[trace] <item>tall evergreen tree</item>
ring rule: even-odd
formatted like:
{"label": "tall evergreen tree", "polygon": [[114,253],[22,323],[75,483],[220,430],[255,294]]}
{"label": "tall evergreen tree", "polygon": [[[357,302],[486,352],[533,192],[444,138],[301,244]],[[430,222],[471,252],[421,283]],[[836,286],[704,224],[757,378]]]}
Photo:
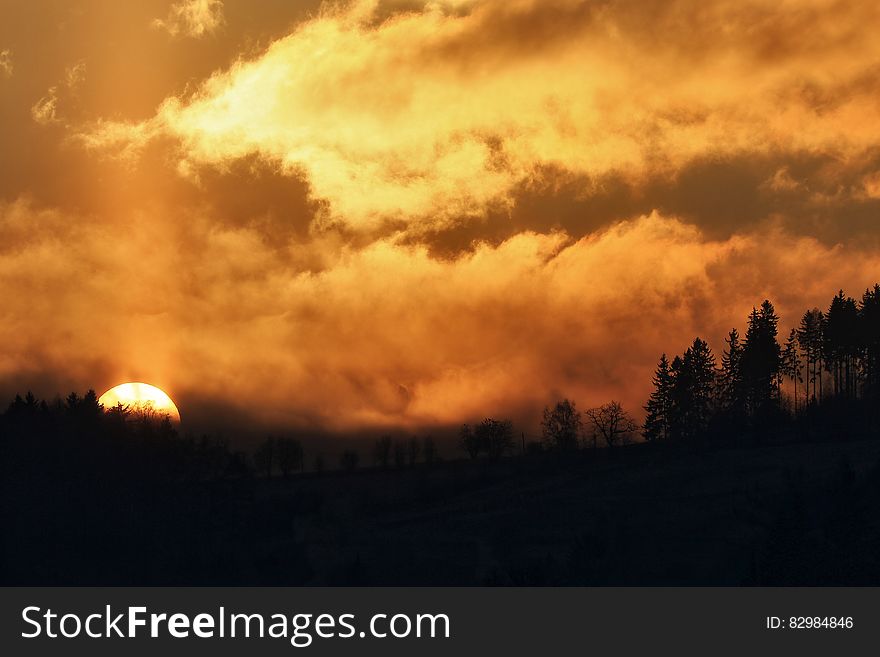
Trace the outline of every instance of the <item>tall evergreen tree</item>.
{"label": "tall evergreen tree", "polygon": [[[825,323],[824,314],[817,308],[805,311],[797,331],[798,344],[804,354],[807,376],[808,400],[814,403],[822,400],[822,384],[824,328]],[[812,386],[812,393],[808,392]]]}
{"label": "tall evergreen tree", "polygon": [[859,309],[860,339],[862,347],[862,368],[864,380],[864,388],[867,395],[875,398],[880,392],[880,284],[876,284],[871,288],[867,289],[862,298]]}
{"label": "tall evergreen tree", "polygon": [[672,395],[672,390],[674,382],[669,362],[665,353],[661,356],[652,381],[654,388],[645,407],[647,413],[644,428],[644,436],[647,441],[660,440],[666,440],[670,438]]}
{"label": "tall evergreen tree", "polygon": [[688,440],[698,437],[707,427],[713,411],[713,398],[715,375],[715,360],[707,343],[697,337],[681,358],[677,357],[672,362],[673,381],[671,399],[671,434],[678,438]]}
{"label": "tall evergreen tree", "polygon": [[743,351],[742,367],[749,411],[754,414],[778,399],[781,367],[781,348],[777,340],[779,319],[770,300],[765,300],[759,309],[754,309],[750,315]]}
{"label": "tall evergreen tree", "polygon": [[826,318],[823,346],[823,352],[827,368],[832,376],[833,387],[835,395],[854,396],[856,391],[857,358],[859,353],[859,328],[857,304],[853,298],[845,296],[841,289],[832,300]]}
{"label": "tall evergreen tree", "polygon": [[738,331],[734,327],[725,339],[726,348],[722,353],[722,360],[720,382],[720,405],[722,410],[732,415],[741,415],[744,410],[744,398],[742,364],[743,349]]}
{"label": "tall evergreen tree", "polygon": [[702,431],[707,427],[713,410],[716,362],[708,343],[700,338],[696,338],[693,344],[685,354],[685,365],[690,371],[694,386],[693,392],[694,402],[694,418],[696,431]]}
{"label": "tall evergreen tree", "polygon": [[689,377],[684,370],[684,362],[681,356],[676,355],[669,365],[671,385],[669,398],[668,425],[669,437],[677,440],[683,438],[685,434],[686,413],[690,400],[690,386],[688,382]]}
{"label": "tall evergreen tree", "polygon": [[786,341],[782,356],[782,369],[785,376],[793,382],[794,391],[793,394],[795,415],[798,411],[798,383],[803,382],[802,373],[802,362],[797,342],[797,333],[796,329],[792,328]]}

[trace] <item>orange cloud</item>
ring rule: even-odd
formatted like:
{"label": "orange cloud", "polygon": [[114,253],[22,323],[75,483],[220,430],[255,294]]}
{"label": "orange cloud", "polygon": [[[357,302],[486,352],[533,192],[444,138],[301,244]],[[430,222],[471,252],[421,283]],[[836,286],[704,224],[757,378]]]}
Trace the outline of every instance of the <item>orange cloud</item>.
{"label": "orange cloud", "polygon": [[82,60],[74,64],[66,67],[62,83],[50,86],[45,95],[31,106],[31,116],[37,124],[45,126],[64,122],[59,109],[62,104],[71,97],[76,95],[86,76],[86,63]]}
{"label": "orange cloud", "polygon": [[431,4],[375,21],[383,3],[363,1],[324,11],[271,44],[263,53],[213,75],[191,94],[169,97],[150,120],[140,123],[99,122],[80,135],[88,147],[128,152],[163,135],[179,141],[183,172],[205,164],[223,168],[236,159],[258,154],[288,174],[306,176],[315,197],[328,203],[328,219],[365,231],[396,221],[416,232],[432,230],[512,203],[512,191],[547,166],[593,178],[615,172],[635,181],[649,174],[671,175],[694,159],[780,151],[819,152],[843,159],[879,147],[880,111],[876,102],[880,41],[866,26],[880,24],[880,9],[876,3],[821,0],[793,3],[716,0],[695,11],[691,3],[593,3],[571,0]]}
{"label": "orange cloud", "polygon": [[[208,399],[267,424],[338,429],[451,424],[485,415],[510,415],[533,431],[543,404],[565,394],[588,406],[617,397],[636,413],[648,392],[651,368],[660,352],[681,350],[697,333],[709,339],[717,350],[732,323],[742,324],[749,309],[767,296],[776,301],[787,326],[806,308],[823,304],[839,284],[856,294],[876,277],[880,259],[874,252],[824,247],[812,239],[772,232],[710,241],[695,228],[654,213],[576,241],[561,233],[522,233],[496,246],[483,245],[455,260],[435,260],[425,248],[381,240],[361,249],[320,242],[267,244],[257,228],[219,227],[203,216],[186,216],[186,221],[137,213],[107,223],[45,210],[22,201],[0,207],[0,229],[7,238],[0,250],[0,284],[7,291],[0,328],[0,380],[48,377],[57,386],[111,385],[122,380],[147,380],[169,391],[185,413]],[[320,254],[321,269],[302,268],[315,251]]]}
{"label": "orange cloud", "polygon": [[223,13],[223,0],[181,0],[171,6],[168,17],[164,19],[156,19],[152,22],[154,27],[165,30],[173,37],[180,35],[198,38],[214,33],[222,27],[225,21]]}
{"label": "orange cloud", "polygon": [[53,86],[48,89],[45,96],[41,97],[31,108],[31,115],[34,121],[41,125],[47,125],[59,122],[57,115],[58,97],[58,92],[57,87]]}

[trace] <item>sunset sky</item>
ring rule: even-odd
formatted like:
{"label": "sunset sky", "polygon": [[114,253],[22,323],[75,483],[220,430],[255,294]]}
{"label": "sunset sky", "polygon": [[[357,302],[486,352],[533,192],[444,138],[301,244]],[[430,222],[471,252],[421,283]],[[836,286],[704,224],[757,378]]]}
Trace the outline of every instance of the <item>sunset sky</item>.
{"label": "sunset sky", "polygon": [[584,408],[616,398],[639,418],[658,355],[679,352],[698,334],[720,354],[723,335],[766,297],[775,302],[786,331],[807,307],[826,306],[839,287],[856,296],[880,278],[880,4],[874,0],[449,0],[445,1],[167,0],[0,0],[0,393],[33,389],[40,397],[143,380],[165,389],[195,426],[217,422],[336,431],[452,426],[486,416],[507,417],[535,432],[543,406],[565,395]]}

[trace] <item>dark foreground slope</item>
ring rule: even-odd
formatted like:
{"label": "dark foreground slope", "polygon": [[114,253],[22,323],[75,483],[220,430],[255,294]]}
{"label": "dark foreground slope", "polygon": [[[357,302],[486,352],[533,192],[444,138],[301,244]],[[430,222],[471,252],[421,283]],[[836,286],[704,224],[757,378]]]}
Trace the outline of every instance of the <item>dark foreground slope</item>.
{"label": "dark foreground slope", "polygon": [[643,445],[558,456],[547,454],[485,462],[448,462],[406,469],[299,475],[267,481],[250,475],[209,479],[166,472],[167,462],[141,463],[139,452],[114,454],[115,461],[90,464],[75,448],[52,462],[5,463],[3,486],[3,582],[26,584],[481,585],[627,585],[880,584],[880,441],[842,441],[703,451]]}
{"label": "dark foreground slope", "polygon": [[[656,584],[880,584],[880,442],[855,443],[795,445],[693,454],[681,451],[633,449],[560,463],[557,459],[513,460],[494,464],[450,464],[432,471],[373,473],[291,483],[263,483],[254,491],[256,507],[301,510],[296,528],[286,535],[308,564],[312,582],[380,584],[625,585]],[[271,539],[259,547],[272,552]]]}

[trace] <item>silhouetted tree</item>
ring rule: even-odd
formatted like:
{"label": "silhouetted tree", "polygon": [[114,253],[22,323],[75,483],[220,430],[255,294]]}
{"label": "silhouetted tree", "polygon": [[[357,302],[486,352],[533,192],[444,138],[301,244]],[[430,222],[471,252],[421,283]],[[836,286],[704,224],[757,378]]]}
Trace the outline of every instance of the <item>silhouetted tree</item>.
{"label": "silhouetted tree", "polygon": [[778,317],[770,300],[765,300],[759,309],[754,309],[750,315],[748,327],[743,348],[742,361],[743,376],[749,412],[753,415],[771,403],[778,400],[781,368],[781,348],[777,340],[778,328]]}
{"label": "silhouetted tree", "polygon": [[325,468],[325,463],[324,459],[323,454],[319,453],[315,455],[314,466],[314,471],[319,475],[323,473]]}
{"label": "silhouetted tree", "polygon": [[482,450],[482,446],[479,438],[469,424],[463,424],[460,429],[459,434],[459,445],[468,455],[472,459],[476,459]]}
{"label": "silhouetted tree", "polygon": [[740,418],[744,416],[746,404],[742,365],[743,353],[743,348],[738,331],[734,327],[725,339],[726,348],[722,351],[722,359],[720,381],[720,409],[726,413],[730,418]]}
{"label": "silhouetted tree", "polygon": [[674,358],[671,367],[673,382],[671,400],[670,426],[672,435],[679,439],[690,440],[704,432],[708,425],[713,409],[715,370],[715,362],[714,357],[707,343],[700,338],[696,338],[693,343],[685,352],[683,356]]}
{"label": "silhouetted tree", "polygon": [[116,405],[106,410],[106,414],[109,420],[111,425],[117,432],[121,432],[125,430],[126,424],[131,413],[130,407],[119,402]]}
{"label": "silhouetted tree", "polygon": [[798,413],[798,383],[803,382],[802,373],[802,363],[797,343],[797,333],[796,329],[792,328],[786,341],[784,349],[782,353],[782,370],[785,376],[793,382],[794,392],[793,396],[794,402],[794,412]]}
{"label": "silhouetted tree", "polygon": [[669,439],[670,433],[670,419],[672,404],[672,395],[673,379],[669,363],[665,352],[660,358],[658,365],[652,380],[655,389],[651,394],[645,408],[647,414],[644,426],[644,436],[648,441]]}
{"label": "silhouetted tree", "polygon": [[578,448],[582,425],[581,415],[576,409],[575,403],[567,399],[558,402],[552,407],[548,407],[544,409],[542,424],[542,433],[544,442],[548,447],[562,451],[576,449]]}
{"label": "silhouetted tree", "polygon": [[599,407],[588,409],[586,414],[594,428],[603,438],[610,449],[620,444],[628,442],[631,437],[638,431],[638,425],[622,407],[619,402],[613,400]]}
{"label": "silhouetted tree", "polygon": [[863,350],[863,372],[865,389],[871,397],[877,397],[880,392],[880,284],[876,284],[871,288],[867,289],[863,295],[859,310],[860,332],[860,340]]}
{"label": "silhouetted tree", "polygon": [[96,430],[104,415],[104,410],[103,405],[99,402],[97,394],[93,389],[89,389],[81,400],[76,410],[76,414],[81,427],[88,430]]}
{"label": "silhouetted tree", "polygon": [[804,313],[797,331],[798,344],[804,354],[807,373],[807,382],[808,388],[812,385],[812,395],[808,395],[812,401],[820,401],[822,397],[822,375],[823,365],[822,360],[824,337],[824,330],[825,320],[824,315],[817,307]]}
{"label": "silhouetted tree", "polygon": [[486,418],[475,427],[474,433],[478,442],[486,452],[490,458],[496,459],[508,453],[512,452],[514,443],[513,435],[512,424],[508,419],[504,421]]}
{"label": "silhouetted tree", "polygon": [[392,445],[392,441],[391,437],[386,435],[377,439],[374,445],[373,455],[375,464],[383,468],[387,468],[389,465],[391,457]]}
{"label": "silhouetted tree", "polygon": [[859,353],[859,315],[857,305],[853,298],[845,296],[841,289],[833,299],[826,316],[823,346],[823,354],[826,367],[831,374],[835,395],[855,396],[855,389],[856,360]]}

